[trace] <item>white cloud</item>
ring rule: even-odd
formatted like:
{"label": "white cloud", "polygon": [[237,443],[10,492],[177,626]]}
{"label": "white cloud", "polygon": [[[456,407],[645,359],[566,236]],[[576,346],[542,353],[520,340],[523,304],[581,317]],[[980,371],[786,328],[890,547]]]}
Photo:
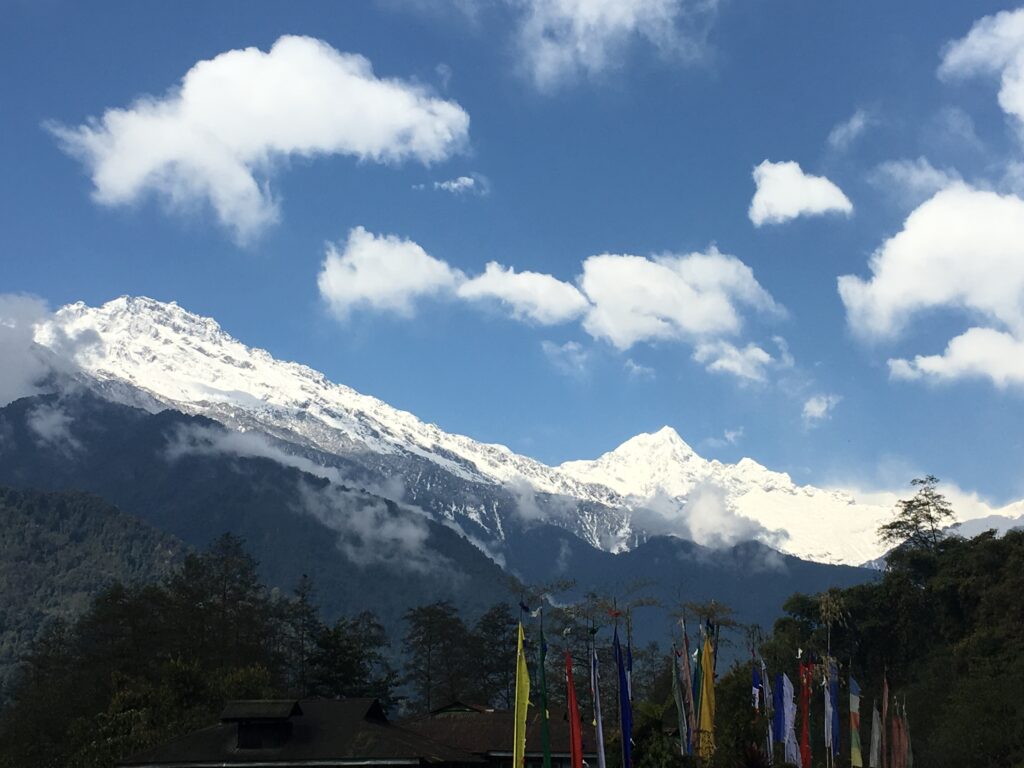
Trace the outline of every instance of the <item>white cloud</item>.
{"label": "white cloud", "polygon": [[907,202],[916,205],[943,189],[962,180],[960,174],[952,169],[936,169],[925,157],[919,157],[915,160],[906,159],[887,161],[880,164],[869,174],[869,181],[875,186],[882,190],[895,192],[898,197]]}
{"label": "white cloud", "polygon": [[841,401],[842,397],[838,395],[830,394],[825,394],[821,395],[815,395],[808,398],[803,405],[802,415],[805,426],[814,426],[819,423],[830,418],[832,412]]}
{"label": "white cloud", "polygon": [[662,55],[687,59],[697,59],[703,52],[705,34],[717,11],[717,0],[522,0],[523,15],[518,30],[518,47],[525,69],[538,89],[550,91],[580,75],[595,76],[618,65],[630,44],[639,41],[652,46]]}
{"label": "white cloud", "polygon": [[889,361],[892,376],[906,379],[928,377],[943,379],[976,376],[987,377],[999,386],[1024,382],[1024,372],[1019,362],[1024,340],[1024,199],[977,189],[958,183],[936,194],[909,215],[901,232],[883,243],[871,258],[872,277],[867,281],[852,275],[839,277],[838,286],[852,330],[867,338],[896,338],[916,314],[937,309],[955,309],[976,320],[986,320],[992,327],[975,326],[950,341],[944,354]]}
{"label": "white cloud", "polygon": [[872,277],[866,281],[854,275],[840,276],[838,284],[852,330],[867,337],[892,337],[898,335],[913,314],[930,308],[954,307],[985,316],[1019,333],[1024,331],[1024,200],[958,184],[941,191],[910,213],[900,233],[886,241],[873,255],[870,262]]}
{"label": "white cloud", "polygon": [[[742,331],[744,309],[773,314],[785,312],[755,279],[752,270],[738,259],[710,247],[706,253],[666,254],[649,258],[632,255],[603,254],[585,259],[575,285],[544,273],[520,271],[490,261],[482,274],[471,277],[430,255],[415,242],[390,235],[375,235],[357,226],[342,246],[329,245],[318,281],[321,295],[339,319],[345,319],[354,309],[367,308],[412,316],[417,299],[428,296],[470,302],[496,300],[508,308],[515,319],[547,326],[581,319],[583,327],[594,339],[607,341],[623,352],[639,342],[680,341],[698,346],[695,357],[713,371],[730,373],[746,379],[763,380],[766,366],[792,367],[792,359],[781,340],[778,360],[753,343],[741,348],[724,339]],[[575,341],[561,347],[545,342],[548,357],[568,358],[557,364],[561,371],[579,371],[587,354]]]}
{"label": "white cloud", "polygon": [[34,326],[50,315],[46,303],[36,297],[13,294],[0,294],[0,406],[4,406],[16,399],[38,393],[40,383],[51,370],[42,351],[34,342]]}
{"label": "white cloud", "polygon": [[545,339],[542,343],[542,349],[547,359],[558,372],[574,378],[585,378],[589,371],[591,353],[576,341],[570,341],[560,345]]}
{"label": "white cloud", "polygon": [[754,168],[753,175],[756,187],[748,213],[750,220],[757,226],[785,222],[802,215],[819,215],[830,212],[838,212],[849,216],[853,210],[852,204],[839,187],[825,177],[804,174],[798,163],[792,161],[775,163],[766,160]]}
{"label": "white cloud", "polygon": [[576,318],[583,314],[589,306],[588,301],[576,287],[547,274],[526,271],[517,273],[513,267],[506,268],[494,261],[486,265],[484,273],[460,285],[457,291],[458,297],[470,300],[497,299],[511,308],[514,317],[546,325],[562,323]]}
{"label": "white cloud", "polygon": [[693,541],[703,546],[714,548],[729,547],[741,542],[757,540],[774,542],[777,536],[766,529],[759,523],[737,512],[727,501],[727,490],[712,481],[705,481],[696,485],[684,500],[659,493],[647,499],[643,505],[634,510],[632,517],[633,528],[654,535],[670,535]]}
{"label": "white cloud", "polygon": [[951,339],[942,355],[915,356],[912,360],[894,359],[888,361],[891,377],[898,379],[914,380],[929,377],[938,380],[950,380],[962,378],[988,378],[998,387],[1004,388],[1010,385],[1024,385],[1024,341],[1009,333],[990,328],[972,327],[962,334]]}
{"label": "white cloud", "polygon": [[464,175],[451,179],[433,182],[433,189],[451,193],[457,195],[472,194],[480,196],[487,196],[490,191],[490,182],[484,175],[476,173]]}
{"label": "white cloud", "polygon": [[656,378],[656,372],[654,368],[637,363],[631,358],[627,358],[624,364],[630,378],[636,380],[652,380]]}
{"label": "white cloud", "polygon": [[742,379],[752,381],[764,381],[766,377],[766,369],[775,362],[773,357],[762,348],[752,343],[741,348],[729,342],[721,341],[699,344],[694,351],[693,358],[697,362],[705,365],[708,371],[718,373],[727,373]]}
{"label": "white cloud", "polygon": [[594,338],[605,339],[622,351],[641,341],[704,339],[737,333],[743,324],[738,307],[747,306],[761,311],[776,312],[780,309],[753,276],[752,270],[737,258],[720,252],[713,246],[708,252],[646,258],[641,256],[604,254],[587,258],[578,284],[593,306],[584,319],[584,327]]}
{"label": "white cloud", "polygon": [[1004,11],[981,19],[974,24],[966,36],[947,45],[939,69],[939,76],[945,79],[959,78],[980,75],[1000,75],[1001,85],[998,98],[1000,107],[1024,125],[1024,8],[1011,11]]}
{"label": "white cloud", "polygon": [[412,316],[415,301],[422,297],[444,294],[453,290],[462,279],[461,273],[444,262],[431,256],[415,242],[392,235],[376,235],[359,226],[350,231],[349,236],[342,249],[330,243],[318,279],[320,293],[338,318],[346,318],[353,309],[366,308],[393,312],[403,316]]}
{"label": "white cloud", "polygon": [[[173,462],[189,455],[222,455],[268,459],[330,482],[321,486],[302,476],[297,481],[298,509],[312,515],[338,534],[337,547],[357,566],[384,564],[416,572],[451,567],[446,558],[428,549],[429,528],[422,510],[399,502],[405,492],[400,482],[384,486],[364,484],[364,493],[344,486],[355,484],[336,467],[320,465],[308,458],[289,453],[262,434],[250,432],[243,433],[216,427],[179,427],[170,437],[165,454],[166,460]],[[396,503],[390,506],[384,499],[392,500]]]}
{"label": "white cloud", "polygon": [[826,141],[830,147],[838,151],[846,151],[865,131],[874,121],[872,117],[866,110],[859,108],[846,120],[833,127]]}
{"label": "white cloud", "polygon": [[82,448],[81,442],[74,436],[71,430],[73,419],[59,404],[42,403],[33,408],[26,416],[26,424],[34,434],[36,440],[41,446],[54,449],[66,455],[70,455],[78,451]]}
{"label": "white cloud", "polygon": [[744,429],[742,426],[733,430],[725,429],[721,437],[713,437],[707,438],[701,442],[707,446],[713,448],[724,448],[731,445],[736,445],[742,438],[744,434]]}
{"label": "white cloud", "polygon": [[193,65],[177,87],[161,98],[143,96],[128,108],[107,110],[102,117],[76,127],[50,126],[65,150],[85,163],[92,177],[95,201],[110,206],[132,204],[152,192],[176,208],[209,202],[221,223],[242,243],[279,219],[278,203],[268,183],[283,159],[341,153],[365,161],[392,163],[414,160],[427,164],[445,159],[465,145],[470,117],[457,103],[433,97],[424,87],[409,82],[375,76],[369,61],[360,55],[339,52],[324,42],[308,37],[282,36],[267,53],[255,48],[232,50]]}

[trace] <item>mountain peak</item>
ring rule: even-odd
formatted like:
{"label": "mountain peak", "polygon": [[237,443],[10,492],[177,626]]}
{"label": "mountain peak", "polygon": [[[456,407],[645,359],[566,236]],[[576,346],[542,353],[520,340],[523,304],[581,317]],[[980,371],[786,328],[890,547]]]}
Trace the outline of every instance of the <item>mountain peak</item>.
{"label": "mountain peak", "polygon": [[682,438],[674,428],[666,425],[654,433],[641,433],[625,441],[606,456],[634,456],[638,454],[650,455],[655,454],[669,454],[679,457],[696,456],[695,451]]}

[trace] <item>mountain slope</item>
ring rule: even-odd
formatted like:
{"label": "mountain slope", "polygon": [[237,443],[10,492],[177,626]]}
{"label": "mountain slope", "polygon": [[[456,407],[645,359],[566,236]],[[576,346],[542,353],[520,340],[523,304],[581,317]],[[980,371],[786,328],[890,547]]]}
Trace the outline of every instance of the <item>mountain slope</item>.
{"label": "mountain slope", "polygon": [[[456,530],[418,511],[340,485],[327,468],[303,459],[305,468],[287,465],[295,459],[257,436],[241,436],[203,417],[166,410],[154,414],[82,392],[66,396],[45,395],[18,400],[0,410],[0,484],[58,490],[84,489],[101,494],[155,527],[199,548],[227,530],[243,538],[268,584],[288,591],[303,573],[312,577],[326,619],[367,609],[378,615],[396,639],[405,630],[400,618],[408,608],[445,598],[473,617],[497,601],[517,602],[520,593],[511,577],[535,585],[572,577],[577,585],[557,599],[570,599],[591,591],[622,597],[628,585],[642,582],[663,607],[644,610],[637,620],[638,640],[662,640],[672,620],[664,611],[682,600],[714,599],[731,604],[741,621],[770,625],[788,595],[859,583],[875,576],[867,570],[799,561],[754,543],[716,551],[677,538],[653,537],[618,555],[597,548],[568,531],[539,521],[507,528],[501,568]],[[43,424],[61,423],[61,429],[39,430]]]}
{"label": "mountain slope", "polygon": [[509,527],[541,521],[562,527],[598,548],[619,553],[657,534],[681,535],[702,544],[723,545],[753,538],[794,556],[822,562],[860,564],[884,553],[874,533],[881,521],[891,516],[892,506],[860,503],[848,493],[795,485],[788,475],[771,471],[749,458],[732,465],[702,459],[671,429],[636,437],[594,461],[573,461],[554,468],[498,445],[481,443],[464,436],[450,434],[386,403],[327,380],[322,374],[299,364],[279,361],[230,337],[213,320],[189,313],[176,304],[123,296],[94,309],[81,303],[66,306],[36,329],[35,340],[56,355],[65,355],[81,372],[81,381],[109,398],[154,410],[165,407],[202,415],[239,430],[265,433],[291,446],[288,450],[344,472],[349,483],[420,506],[436,518],[456,526],[490,552],[501,554]]}
{"label": "mountain slope", "polygon": [[21,657],[47,621],[74,618],[88,607],[93,596],[112,581],[148,583],[167,574],[186,548],[179,539],[157,531],[137,517],[118,510],[94,495],[76,492],[51,493],[0,488],[0,704],[7,699]]}

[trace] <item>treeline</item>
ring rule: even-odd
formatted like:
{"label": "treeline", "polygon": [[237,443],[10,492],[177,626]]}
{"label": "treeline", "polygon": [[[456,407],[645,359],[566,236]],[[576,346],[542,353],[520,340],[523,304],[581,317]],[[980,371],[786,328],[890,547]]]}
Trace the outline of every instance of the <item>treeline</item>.
{"label": "treeline", "polygon": [[[582,715],[590,722],[588,651],[595,644],[600,657],[608,766],[619,766],[614,667],[609,647],[613,624],[626,640],[628,608],[643,609],[643,598],[621,599],[618,606],[596,595],[535,618],[510,601],[468,618],[446,601],[407,610],[402,628],[391,637],[371,613],[325,622],[318,612],[315,585],[304,578],[289,595],[265,587],[257,577],[257,564],[238,539],[226,534],[204,552],[187,556],[157,585],[115,585],[102,592],[75,623],[55,621],[33,646],[10,704],[0,716],[0,764],[8,768],[109,766],[130,753],[214,722],[226,700],[240,698],[374,696],[385,702],[393,716],[425,711],[456,700],[507,708],[514,698],[515,625],[522,618],[527,626],[531,670],[535,675],[542,620],[546,637],[549,710],[557,717],[565,699],[562,669],[565,651],[572,652]],[[793,595],[769,636],[732,623],[722,605],[687,606],[688,616],[709,618],[724,628],[722,638],[741,659],[751,650],[764,659],[771,675],[784,672],[797,683],[797,655],[835,658],[841,667],[841,754],[836,766],[850,766],[847,682],[851,673],[862,688],[861,740],[867,760],[872,701],[880,700],[883,673],[910,720],[917,766],[1020,766],[1024,758],[1024,531],[966,539],[936,535],[911,535],[889,555],[887,569],[874,583],[815,595]],[[672,688],[673,658],[655,646],[633,649],[634,768],[690,765],[680,754]],[[717,673],[716,752],[710,766],[765,765],[765,720],[751,707],[752,663],[742,661]],[[811,712],[814,765],[824,765],[822,688],[814,687]],[[549,585],[515,595],[533,609],[559,588]]]}
{"label": "treeline", "polygon": [[[316,607],[315,585],[304,577],[289,596],[261,584],[256,563],[238,538],[225,534],[203,552],[190,554],[160,583],[144,585],[115,584],[103,590],[76,622],[54,620],[33,645],[13,690],[13,699],[0,716],[0,765],[11,768],[107,766],[138,750],[215,722],[226,700],[243,698],[376,697],[396,715],[424,711],[457,700],[509,708],[514,698],[515,630],[520,610],[501,602],[468,623],[451,603],[442,601],[414,608],[405,613],[404,633],[392,643],[379,621],[368,612],[324,623]],[[590,636],[579,619],[550,619],[559,647],[569,641],[585,644]],[[560,680],[560,657],[552,652],[550,680]],[[552,685],[552,706],[565,699],[560,686]],[[586,680],[586,653],[579,650],[579,675]],[[580,625],[574,637],[567,629],[573,620]],[[638,670],[642,669],[646,653],[638,652]]]}
{"label": "treeline", "polygon": [[[861,687],[861,739],[864,762],[867,766],[872,705],[881,706],[883,675],[887,678],[892,701],[905,705],[911,728],[914,764],[934,768],[946,766],[1024,766],[1024,531],[1016,530],[999,537],[993,531],[969,540],[955,537],[916,537],[890,554],[886,572],[877,582],[817,595],[794,595],[785,605],[786,614],[759,646],[770,672],[785,672],[798,686],[796,653],[823,658],[829,650],[840,666],[841,754],[835,765],[850,766],[849,698],[848,681],[851,674]],[[720,682],[719,746],[731,755],[762,753],[766,724],[751,708],[751,664],[736,665]],[[825,765],[822,689],[814,686],[811,713],[814,765]]]}
{"label": "treeline", "polygon": [[174,537],[158,532],[93,495],[76,492],[49,493],[0,487],[0,660],[0,707],[9,696],[9,681],[16,679],[21,657],[36,636],[39,628],[54,617],[70,618],[82,614],[98,591],[113,581],[150,582],[164,578],[183,557],[187,547]]}

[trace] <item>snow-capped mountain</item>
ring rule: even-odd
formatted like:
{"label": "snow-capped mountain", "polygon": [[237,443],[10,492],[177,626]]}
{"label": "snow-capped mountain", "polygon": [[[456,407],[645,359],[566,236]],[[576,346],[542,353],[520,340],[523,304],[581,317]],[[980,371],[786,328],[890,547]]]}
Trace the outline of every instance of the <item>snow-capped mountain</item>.
{"label": "snow-capped mountain", "polygon": [[[513,516],[521,522],[540,517],[571,530],[595,546],[612,551],[623,550],[648,534],[677,533],[703,543],[730,543],[743,538],[757,538],[786,553],[821,562],[860,564],[883,554],[873,532],[893,512],[890,505],[860,504],[848,493],[795,485],[788,475],[771,471],[747,458],[733,465],[703,459],[670,428],[637,436],[593,461],[571,461],[554,468],[500,446],[449,433],[372,397],[327,380],[323,374],[300,364],[280,361],[231,337],[212,319],[191,314],[176,304],[123,296],[96,308],[79,303],[66,306],[35,328],[35,342],[69,359],[93,387],[111,398],[156,410],[166,407],[209,417],[239,430],[262,432],[295,448],[326,457],[339,457],[385,476],[400,474],[406,500],[421,504],[423,487],[439,482],[428,469],[464,485],[453,498],[430,509],[480,539],[500,540]],[[485,499],[488,487],[498,495]]]}

